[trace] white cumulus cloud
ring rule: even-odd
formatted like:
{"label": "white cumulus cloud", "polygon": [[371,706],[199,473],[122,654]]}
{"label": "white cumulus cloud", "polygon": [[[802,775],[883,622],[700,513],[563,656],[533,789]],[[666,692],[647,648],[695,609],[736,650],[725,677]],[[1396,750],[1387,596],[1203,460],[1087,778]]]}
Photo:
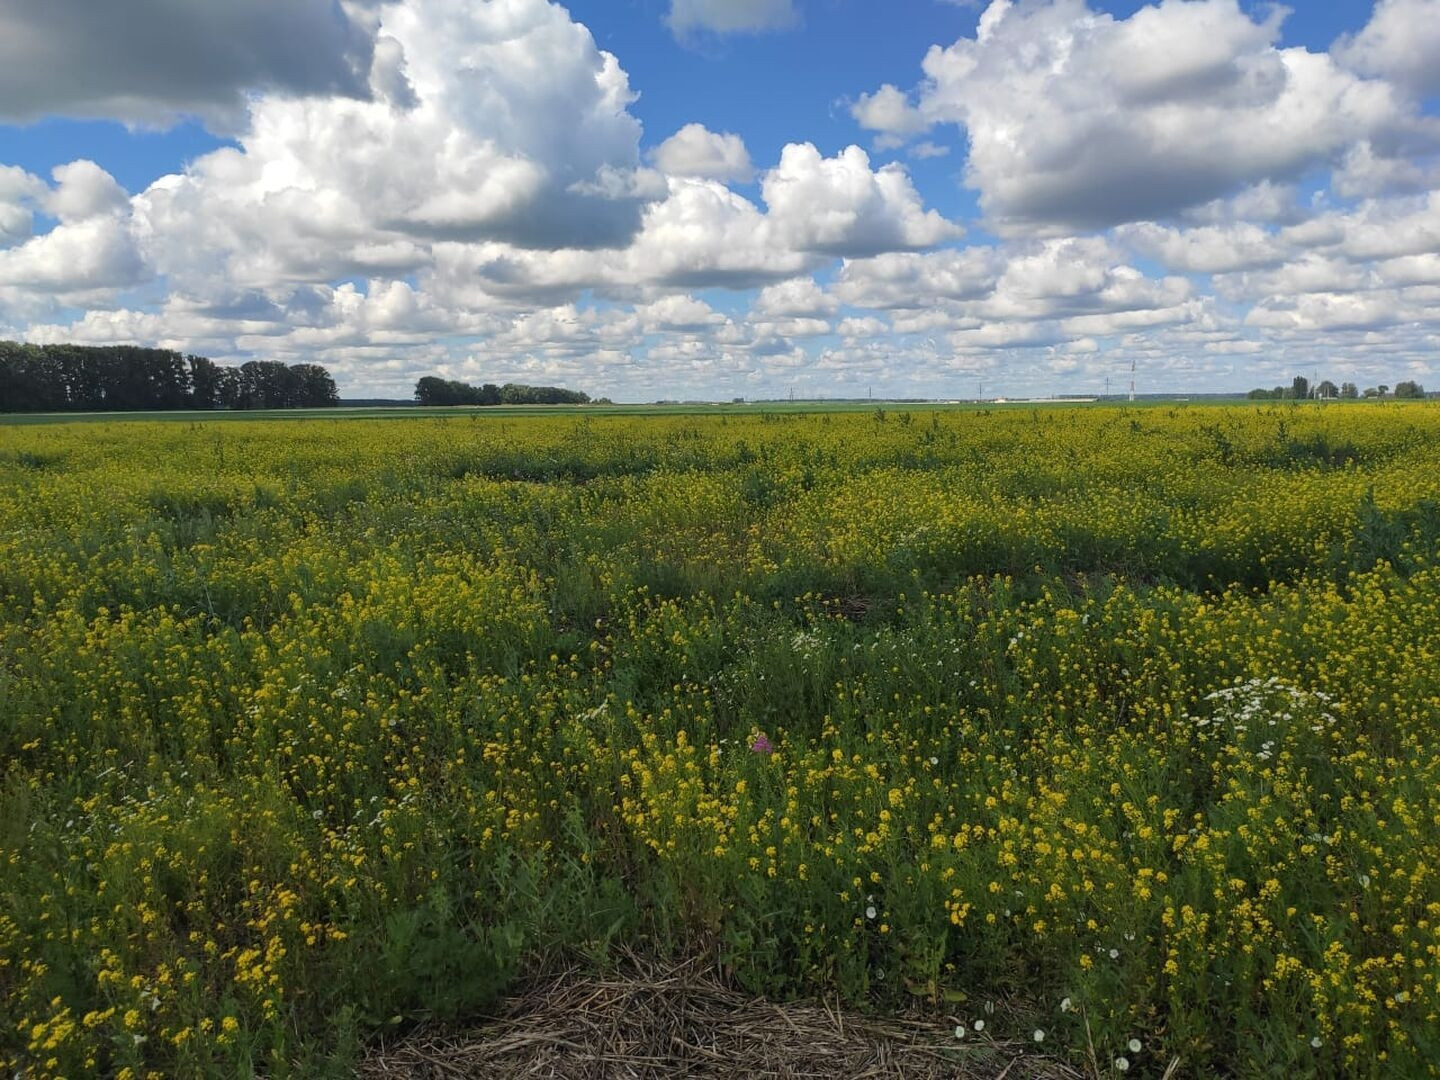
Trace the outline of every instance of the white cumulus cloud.
{"label": "white cumulus cloud", "polygon": [[1337,158],[1360,139],[1394,131],[1413,119],[1397,101],[1395,88],[1383,81],[1361,79],[1324,54],[1277,46],[1284,10],[1276,7],[1256,22],[1233,0],[1162,0],[1122,20],[1095,11],[1083,0],[995,0],[981,18],[977,36],[929,50],[916,108],[928,121],[960,125],[970,140],[965,182],[979,191],[982,208],[996,223],[1013,228],[1090,228],[1172,215],[1261,181],[1286,178]]}
{"label": "white cumulus cloud", "polygon": [[92,161],[82,159],[54,168],[53,174],[58,186],[44,198],[43,204],[46,211],[63,222],[77,221],[109,213],[119,213],[129,209],[129,195],[109,173]]}
{"label": "white cumulus cloud", "polygon": [[334,97],[261,96],[254,101],[237,149],[225,148],[196,160],[181,174],[163,179],[137,198],[137,217],[160,269],[183,277],[211,275],[245,284],[414,270],[428,261],[430,244],[444,240],[500,240],[526,248],[622,246],[638,232],[645,204],[665,192],[662,181],[639,164],[639,124],[627,109],[633,99],[625,73],[564,10],[543,0],[496,0],[478,7],[467,0],[409,0],[379,8],[380,31],[395,71],[403,69],[405,94],[365,101]]}
{"label": "white cumulus cloud", "polygon": [[683,127],[654,150],[651,156],[655,166],[663,172],[673,176],[704,178],[726,182],[747,182],[753,178],[755,170],[741,136],[731,133],[715,133],[698,123],[691,123]]}
{"label": "white cumulus cloud", "polygon": [[[0,245],[0,287],[16,288],[42,294],[76,294],[127,288],[152,276],[134,232],[128,195],[109,173],[91,161],[82,159],[53,169],[54,188],[15,168],[0,168],[0,242],[9,239],[11,246]],[[57,219],[59,223],[43,234],[31,235],[35,208]]]}
{"label": "white cumulus cloud", "polygon": [[755,313],[768,318],[809,318],[832,315],[839,309],[839,300],[828,294],[810,277],[800,277],[769,286],[760,291],[752,307]]}
{"label": "white cumulus cloud", "polygon": [[20,245],[0,251],[0,286],[17,286],[41,293],[69,293],[126,288],[140,283],[149,276],[149,271],[125,220],[109,215],[89,217],[79,221],[63,223],[43,235],[36,236]]}
{"label": "white cumulus cloud", "polygon": [[872,94],[862,94],[851,106],[850,111],[852,116],[862,128],[880,133],[876,143],[883,147],[900,146],[911,136],[927,130],[931,125],[922,113],[912,105],[907,95],[893,85],[886,83]]}
{"label": "white cumulus cloud", "polygon": [[892,163],[872,172],[867,153],[853,145],[833,158],[824,158],[811,143],[786,145],[778,166],[764,175],[762,192],[780,238],[797,250],[848,256],[865,256],[887,251],[923,249],[960,236],[961,229],[934,211],[926,210],[904,167]]}
{"label": "white cumulus cloud", "polygon": [[46,194],[47,188],[43,181],[17,166],[0,165],[0,249],[29,238],[33,232],[34,204]]}
{"label": "white cumulus cloud", "polygon": [[1358,34],[1341,39],[1332,50],[1342,63],[1363,74],[1383,77],[1398,83],[1417,95],[1440,93],[1440,0],[1378,0],[1369,23]]}
{"label": "white cumulus cloud", "polygon": [[685,294],[675,294],[638,307],[634,310],[642,326],[650,330],[698,332],[711,329],[725,323],[727,319],[705,302]]}

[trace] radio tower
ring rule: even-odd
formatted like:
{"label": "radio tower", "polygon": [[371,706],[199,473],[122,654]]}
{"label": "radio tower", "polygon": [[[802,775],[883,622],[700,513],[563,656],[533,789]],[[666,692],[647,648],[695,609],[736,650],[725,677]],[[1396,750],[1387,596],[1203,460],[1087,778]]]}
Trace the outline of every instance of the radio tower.
{"label": "radio tower", "polygon": [[1135,397],[1135,378],[1136,364],[1134,359],[1132,359],[1131,370],[1131,377],[1129,389],[1129,401],[1134,403]]}

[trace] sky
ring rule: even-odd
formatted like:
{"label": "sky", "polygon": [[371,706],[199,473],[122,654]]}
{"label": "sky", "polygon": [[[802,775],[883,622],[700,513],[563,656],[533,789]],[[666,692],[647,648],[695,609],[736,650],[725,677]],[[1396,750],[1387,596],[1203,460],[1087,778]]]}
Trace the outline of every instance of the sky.
{"label": "sky", "polygon": [[233,363],[261,359],[324,364],[346,397],[409,397],[419,376],[565,386],[619,401],[801,397],[975,397],[1125,393],[1204,393],[1289,384],[1294,375],[1372,386],[1413,379],[1440,390],[1440,0],[1332,0],[1283,6],[1251,0],[574,0],[128,0],[8,0],[0,9],[0,340],[157,345]]}

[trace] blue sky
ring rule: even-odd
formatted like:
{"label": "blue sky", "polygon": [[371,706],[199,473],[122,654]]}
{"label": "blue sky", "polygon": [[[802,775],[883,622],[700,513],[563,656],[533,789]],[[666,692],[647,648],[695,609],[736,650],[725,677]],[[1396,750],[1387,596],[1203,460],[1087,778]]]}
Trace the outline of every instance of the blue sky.
{"label": "blue sky", "polygon": [[1296,371],[1366,384],[1430,377],[1440,355],[1440,0],[1274,5],[1233,0],[952,2],[948,0],[588,0],[562,7],[539,0],[198,0],[179,16],[160,0],[136,0],[122,21],[80,0],[19,0],[0,19],[0,338],[158,344],[233,360],[260,357],[326,363],[347,395],[407,395],[417,376],[557,382],[622,399],[884,393],[914,395],[1087,393],[1127,381],[1132,361],[1154,389],[1227,390],[1286,382]]}

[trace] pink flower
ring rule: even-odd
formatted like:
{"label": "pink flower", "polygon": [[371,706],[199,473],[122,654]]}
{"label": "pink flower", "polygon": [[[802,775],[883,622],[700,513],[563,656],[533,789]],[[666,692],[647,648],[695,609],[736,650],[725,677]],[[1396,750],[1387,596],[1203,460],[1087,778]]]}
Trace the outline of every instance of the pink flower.
{"label": "pink flower", "polygon": [[767,754],[774,752],[774,746],[765,735],[761,734],[756,737],[751,746],[752,751],[756,753]]}

